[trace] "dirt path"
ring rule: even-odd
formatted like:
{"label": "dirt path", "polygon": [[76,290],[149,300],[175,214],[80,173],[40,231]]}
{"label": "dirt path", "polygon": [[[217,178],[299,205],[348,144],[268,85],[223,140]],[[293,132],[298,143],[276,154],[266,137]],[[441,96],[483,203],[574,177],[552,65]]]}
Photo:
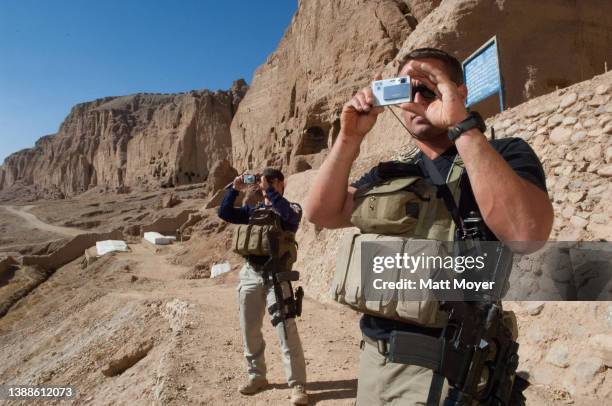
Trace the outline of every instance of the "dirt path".
{"label": "dirt path", "polygon": [[86,232],[85,231],[73,228],[58,226],[46,223],[41,220],[33,214],[28,211],[34,207],[32,204],[28,206],[0,206],[10,213],[24,219],[28,225],[35,229],[47,231],[67,236],[75,236]]}
{"label": "dirt path", "polygon": [[[0,381],[18,384],[71,384],[78,391],[76,403],[90,405],[288,405],[290,396],[281,362],[277,335],[266,315],[262,332],[267,343],[266,356],[270,385],[268,389],[252,397],[241,396],[236,390],[246,377],[239,325],[236,292],[237,270],[215,279],[184,280],[181,276],[188,268],[167,263],[178,247],[157,251],[146,245],[132,244],[132,252],[104,257],[82,270],[79,259],[63,267],[0,320],[0,351],[4,360],[0,364]],[[303,317],[297,321],[305,352],[311,405],[353,405],[356,392],[356,376],[359,351],[359,332],[356,313],[305,299]],[[105,376],[104,372],[112,362],[129,366],[116,376]],[[141,359],[133,361],[135,350],[150,342],[154,343]]]}

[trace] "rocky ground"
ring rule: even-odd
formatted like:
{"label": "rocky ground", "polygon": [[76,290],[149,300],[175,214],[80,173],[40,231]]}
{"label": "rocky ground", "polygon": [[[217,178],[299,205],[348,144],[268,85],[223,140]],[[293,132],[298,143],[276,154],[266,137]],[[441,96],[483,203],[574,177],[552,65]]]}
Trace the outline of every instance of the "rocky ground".
{"label": "rocky ground", "polygon": [[[172,264],[181,248],[180,244],[161,250],[135,243],[130,253],[105,256],[83,270],[80,259],[61,268],[0,320],[0,344],[3,361],[0,365],[0,383],[69,384],[76,388],[78,404],[162,404],[166,405],[217,404],[245,405],[250,404],[286,404],[290,392],[286,385],[274,330],[268,322],[264,326],[271,388],[253,398],[240,396],[235,390],[245,376],[236,297],[237,271],[216,279],[183,279],[190,267]],[[356,389],[356,371],[359,337],[356,314],[307,299],[299,326],[305,348],[312,404],[352,405]]]}
{"label": "rocky ground", "polygon": [[[230,230],[208,210],[189,241],[162,248],[139,242],[130,244],[131,252],[105,256],[84,268],[82,257],[62,267],[19,302],[0,321],[0,346],[3,360],[0,364],[0,382],[38,384],[71,384],[78,390],[78,404],[110,405],[114,404],[213,405],[286,404],[289,395],[280,362],[275,333],[269,323],[264,323],[271,388],[253,397],[243,397],[235,390],[245,376],[238,322],[235,290],[240,259],[227,251]],[[517,312],[521,331],[521,371],[535,383],[526,391],[530,405],[593,404],[611,396],[608,344],[612,318],[612,306],[576,304],[572,307],[555,303],[509,304]],[[312,404],[331,405],[352,405],[355,397],[360,334],[358,328],[358,315],[336,305],[307,298],[299,325],[307,361]],[[89,199],[53,202],[54,211],[80,213],[91,209]],[[229,260],[233,271],[217,279],[206,279],[210,264]],[[582,380],[559,383],[557,378],[577,375]],[[30,211],[52,216],[52,209],[39,207]],[[305,282],[318,268],[302,269]],[[573,395],[562,385],[580,385]],[[201,199],[180,204],[202,204]],[[576,340],[576,333],[584,339],[581,343]],[[40,231],[29,230],[33,237]],[[598,324],[607,319],[607,326]]]}

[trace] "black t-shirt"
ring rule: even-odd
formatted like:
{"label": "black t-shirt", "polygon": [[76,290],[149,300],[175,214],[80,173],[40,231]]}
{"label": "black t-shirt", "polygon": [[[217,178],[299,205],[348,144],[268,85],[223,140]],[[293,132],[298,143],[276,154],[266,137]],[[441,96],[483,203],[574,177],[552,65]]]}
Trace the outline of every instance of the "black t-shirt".
{"label": "black t-shirt", "polygon": [[[545,174],[539,159],[530,146],[523,140],[519,138],[506,138],[489,141],[492,146],[507,162],[517,175],[533,183],[542,190],[546,192]],[[369,315],[364,315],[361,320],[360,325],[363,334],[376,339],[388,339],[391,331],[396,330],[416,332],[432,335],[438,335],[441,329],[425,328],[406,323]],[[467,173],[464,173],[460,182],[461,195],[458,207],[461,217],[465,218],[472,211],[479,211],[473,194]],[[433,162],[443,178],[446,179],[458,150],[453,146],[436,158]],[[382,180],[378,174],[378,167],[376,166],[351,185],[357,189]],[[418,153],[413,160],[418,163],[425,177],[429,176],[421,158],[423,153]]]}

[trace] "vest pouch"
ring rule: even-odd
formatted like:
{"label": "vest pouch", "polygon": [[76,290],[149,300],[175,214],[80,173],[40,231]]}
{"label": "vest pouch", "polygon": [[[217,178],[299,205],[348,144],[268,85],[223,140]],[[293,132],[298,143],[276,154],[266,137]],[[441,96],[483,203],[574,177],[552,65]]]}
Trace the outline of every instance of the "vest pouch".
{"label": "vest pouch", "polygon": [[[388,318],[397,318],[396,314],[397,300],[397,291],[390,289],[376,290],[371,287],[363,290],[365,298],[363,298],[365,305],[365,313],[372,314]],[[361,243],[368,241],[371,242],[400,244],[398,245],[403,246],[405,242],[405,238],[401,237],[397,237],[375,234],[363,234],[360,239],[360,251],[358,268],[361,268],[363,247]],[[396,282],[400,280],[400,269],[394,268],[384,270],[385,280]],[[361,272],[374,272],[368,265],[367,269],[362,269],[359,273],[361,279]]]}
{"label": "vest pouch", "polygon": [[[439,309],[439,304],[434,295],[427,291],[423,292],[422,300],[408,300],[404,298],[403,290],[381,290],[379,297],[370,290],[366,298],[362,287],[361,262],[362,252],[361,243],[367,241],[402,243],[402,253],[415,256],[432,256],[441,255],[440,249],[442,242],[430,240],[419,240],[376,234],[361,234],[357,232],[351,232],[344,235],[341,241],[339,254],[336,261],[336,270],[332,282],[331,295],[334,300],[359,312],[429,327],[442,327],[447,319],[447,314]],[[385,280],[398,281],[406,276],[404,270],[386,269]],[[428,278],[435,277],[437,270],[433,269],[429,271],[419,270],[415,278]],[[370,268],[365,272],[373,272]]]}
{"label": "vest pouch", "polygon": [[[280,238],[279,245],[279,254],[281,257],[288,253],[289,253],[289,265],[291,265],[297,261],[297,244],[295,238],[295,234],[291,232],[287,231],[283,231]],[[268,242],[266,240],[264,246],[268,247],[267,246]],[[268,251],[269,253],[269,248],[266,248]]]}
{"label": "vest pouch", "polygon": [[431,187],[420,178],[416,177],[393,179],[356,192],[355,196],[351,223],[365,233],[373,233],[389,235],[402,235],[411,234],[415,231],[423,204],[429,196]]}
{"label": "vest pouch", "polygon": [[354,229],[343,234],[339,244],[339,249],[336,258],[336,265],[334,275],[332,281],[330,293],[333,300],[341,303],[346,304],[344,300],[346,277],[347,278],[349,269],[349,265],[353,251],[354,239],[360,234]]}
{"label": "vest pouch", "polygon": [[[440,309],[439,302],[431,290],[420,289],[421,296],[421,300],[407,300],[408,295],[406,291],[398,290],[397,304],[396,309],[395,319],[429,327],[443,327],[448,319],[448,314]],[[427,258],[444,258],[448,253],[449,244],[441,241],[425,239],[407,239],[402,254],[415,258],[422,258],[423,261],[428,261]],[[418,287],[421,280],[437,280],[441,278],[446,279],[446,271],[440,269],[434,261],[429,261],[432,263],[426,263],[413,273],[403,271],[400,277],[404,278],[408,277],[416,282]]]}
{"label": "vest pouch", "polygon": [[251,225],[251,231],[249,236],[248,243],[247,251],[249,255],[263,255],[263,240],[266,236],[265,235],[265,226]]}
{"label": "vest pouch", "polygon": [[235,228],[232,243],[232,247],[233,251],[241,255],[246,256],[250,255],[263,256],[269,255],[269,243],[267,239],[267,232],[272,226],[265,226],[249,224],[247,225],[239,225]]}
{"label": "vest pouch", "polygon": [[[332,298],[340,303],[344,304],[360,312],[384,316],[389,317],[394,314],[393,296],[385,295],[375,296],[371,291],[366,299],[362,286],[361,247],[363,242],[383,240],[395,241],[400,238],[389,237],[377,234],[346,233],[341,241],[340,246],[340,252],[343,254],[338,255],[336,265],[336,271],[332,283]],[[371,272],[370,269],[364,271]]]}
{"label": "vest pouch", "polygon": [[234,233],[232,243],[232,250],[240,255],[248,255],[249,240],[251,225],[239,225],[234,229]]}

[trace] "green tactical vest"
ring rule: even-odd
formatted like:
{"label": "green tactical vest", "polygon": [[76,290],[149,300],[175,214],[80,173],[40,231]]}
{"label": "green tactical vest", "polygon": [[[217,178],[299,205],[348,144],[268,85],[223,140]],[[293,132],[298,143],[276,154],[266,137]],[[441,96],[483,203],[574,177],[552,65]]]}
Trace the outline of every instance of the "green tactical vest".
{"label": "green tactical vest", "polygon": [[[414,301],[402,300],[402,293],[398,290],[398,297],[371,301],[365,300],[361,286],[361,243],[367,241],[387,241],[402,242],[403,252],[409,255],[440,255],[441,244],[432,244],[432,240],[443,242],[455,240],[455,225],[443,199],[437,197],[437,188],[420,177],[402,177],[384,181],[359,190],[355,194],[351,222],[359,231],[346,234],[342,239],[336,265],[336,270],[332,284],[332,298],[360,312],[430,327],[443,326],[447,319],[447,315],[439,309],[439,303],[435,300]],[[446,182],[456,202],[460,201],[460,180],[464,170],[463,160],[457,155],[447,177]]]}
{"label": "green tactical vest", "polygon": [[289,265],[294,263],[297,259],[297,244],[294,233],[282,229],[280,216],[273,210],[269,208],[260,208],[253,211],[249,219],[249,224],[243,224],[239,225],[235,228],[232,242],[232,250],[237,253],[243,256],[270,256],[270,247],[268,237],[269,232],[279,236],[279,250],[278,255],[281,259],[287,252],[289,255]]}

